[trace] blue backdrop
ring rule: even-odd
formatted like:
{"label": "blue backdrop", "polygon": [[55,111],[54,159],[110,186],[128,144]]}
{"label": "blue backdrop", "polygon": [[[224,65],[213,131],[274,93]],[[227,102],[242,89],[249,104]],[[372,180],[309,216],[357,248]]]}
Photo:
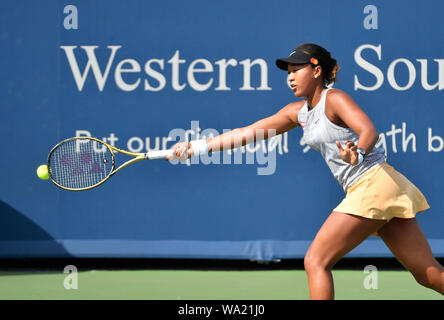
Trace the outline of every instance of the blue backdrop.
{"label": "blue backdrop", "polygon": [[[246,156],[263,144],[246,148],[241,163],[173,164],[163,160],[138,163],[124,170],[100,187],[86,192],[65,192],[48,181],[39,180],[35,173],[38,165],[45,163],[48,152],[58,141],[72,136],[89,134],[113,143],[118,147],[137,151],[170,147],[175,143],[169,135],[173,129],[192,130],[196,120],[201,131],[212,129],[218,132],[245,126],[274,113],[296,99],[286,85],[286,73],[274,67],[275,58],[288,56],[295,46],[305,42],[317,43],[327,48],[342,66],[335,86],[349,93],[371,118],[380,132],[389,162],[419,187],[428,199],[431,209],[419,215],[418,220],[430,242],[436,256],[444,256],[443,154],[444,27],[441,23],[444,1],[372,1],[371,5],[362,1],[233,1],[16,1],[0,1],[0,128],[2,152],[0,159],[0,257],[143,257],[210,258],[266,260],[302,257],[325,219],[345,195],[320,155],[300,143],[301,128],[291,130],[266,146],[269,156],[266,163],[247,163]],[[392,255],[379,238],[371,237],[347,256],[379,257]],[[258,174],[260,169],[267,168],[269,174]]]}

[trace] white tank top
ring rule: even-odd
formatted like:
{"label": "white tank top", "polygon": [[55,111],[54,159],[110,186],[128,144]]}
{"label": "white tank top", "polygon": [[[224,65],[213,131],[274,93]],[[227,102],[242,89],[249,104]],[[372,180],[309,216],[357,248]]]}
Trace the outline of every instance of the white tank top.
{"label": "white tank top", "polygon": [[340,141],[343,147],[345,146],[345,141],[350,140],[357,144],[359,137],[351,128],[344,128],[333,123],[326,117],[325,110],[326,96],[329,89],[324,89],[319,103],[312,109],[308,111],[308,102],[305,103],[298,113],[298,121],[303,129],[303,142],[315,150],[320,152],[335,178],[343,188],[345,190],[363,175],[367,171],[376,165],[383,163],[385,160],[385,150],[381,147],[375,147],[370,154],[367,154],[361,164],[354,166],[343,161],[341,157],[335,141]]}

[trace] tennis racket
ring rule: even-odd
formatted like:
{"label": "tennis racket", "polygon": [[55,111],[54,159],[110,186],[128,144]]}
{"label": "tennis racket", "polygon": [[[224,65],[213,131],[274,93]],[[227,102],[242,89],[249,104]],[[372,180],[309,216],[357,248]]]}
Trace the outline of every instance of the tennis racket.
{"label": "tennis racket", "polygon": [[[172,155],[173,151],[169,150],[152,151],[145,153],[135,153],[119,149],[93,137],[74,137],[62,141],[53,147],[48,156],[47,165],[50,178],[54,184],[63,189],[73,191],[78,191],[89,190],[102,184],[117,172],[131,164],[143,160],[147,160],[160,159]],[[127,155],[134,157],[116,168],[115,151]]]}

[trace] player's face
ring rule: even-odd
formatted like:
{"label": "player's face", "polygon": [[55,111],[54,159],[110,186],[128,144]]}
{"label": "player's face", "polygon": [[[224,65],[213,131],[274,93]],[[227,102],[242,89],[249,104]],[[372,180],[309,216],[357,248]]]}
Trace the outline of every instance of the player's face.
{"label": "player's face", "polygon": [[310,93],[314,86],[314,82],[313,69],[310,64],[298,65],[293,65],[289,64],[288,67],[288,78],[287,78],[290,88],[294,93],[298,97],[306,97]]}

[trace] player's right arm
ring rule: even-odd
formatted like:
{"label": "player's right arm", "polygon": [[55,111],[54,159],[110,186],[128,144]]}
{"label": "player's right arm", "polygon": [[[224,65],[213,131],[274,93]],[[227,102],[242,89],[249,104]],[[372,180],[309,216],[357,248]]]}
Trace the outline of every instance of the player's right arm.
{"label": "player's right arm", "polygon": [[266,118],[257,121],[245,127],[238,128],[220,135],[207,140],[207,143],[209,151],[214,152],[232,149],[254,142],[269,138],[273,135],[278,135],[288,131],[300,125],[297,120],[298,111],[305,102],[295,102],[289,104],[274,114]]}
{"label": "player's right arm", "polygon": [[[240,147],[250,143],[266,139],[272,136],[281,134],[299,126],[298,120],[298,112],[306,101],[298,101],[287,105],[274,114],[266,118],[257,121],[247,126],[235,129],[212,138],[206,140],[208,147],[208,151],[213,152],[227,150]],[[185,150],[188,152],[188,159],[192,154],[192,150],[190,142],[179,142],[170,148],[174,151],[173,156],[165,158],[168,160],[174,158],[183,158]]]}

